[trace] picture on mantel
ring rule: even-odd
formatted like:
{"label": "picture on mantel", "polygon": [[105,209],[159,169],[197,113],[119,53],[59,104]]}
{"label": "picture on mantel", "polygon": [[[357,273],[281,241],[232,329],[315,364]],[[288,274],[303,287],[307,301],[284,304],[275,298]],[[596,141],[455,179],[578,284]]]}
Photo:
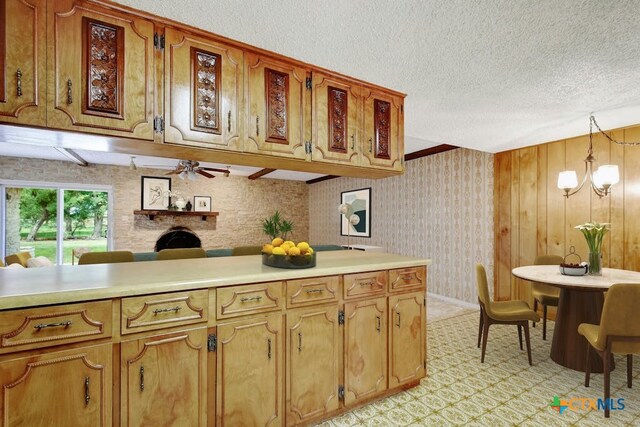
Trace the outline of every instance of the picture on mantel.
{"label": "picture on mantel", "polygon": [[171,178],[160,177],[142,176],[141,179],[141,210],[169,210],[169,194],[171,190]]}
{"label": "picture on mantel", "polygon": [[211,210],[211,197],[209,196],[194,196],[194,211],[197,212],[210,212]]}

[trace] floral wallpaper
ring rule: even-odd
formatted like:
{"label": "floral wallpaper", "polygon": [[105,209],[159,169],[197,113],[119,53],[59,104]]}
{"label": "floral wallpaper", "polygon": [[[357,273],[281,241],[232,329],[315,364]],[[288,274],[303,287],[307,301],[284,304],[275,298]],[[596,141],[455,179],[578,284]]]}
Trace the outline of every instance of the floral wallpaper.
{"label": "floral wallpaper", "polygon": [[338,207],[342,191],[371,187],[371,238],[349,237],[351,243],[385,247],[386,252],[432,259],[432,264],[428,269],[428,292],[472,303],[477,303],[475,272],[475,262],[484,263],[488,274],[489,283],[493,283],[494,245],[493,214],[493,154],[461,148],[406,162],[406,170],[403,175],[379,180],[341,177],[309,185],[309,234],[311,244],[347,244],[348,236],[340,236]]}

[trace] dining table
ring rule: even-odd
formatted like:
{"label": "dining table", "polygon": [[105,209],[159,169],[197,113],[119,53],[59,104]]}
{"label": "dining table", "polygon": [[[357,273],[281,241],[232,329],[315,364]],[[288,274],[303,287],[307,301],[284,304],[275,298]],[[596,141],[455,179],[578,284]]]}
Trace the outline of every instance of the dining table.
{"label": "dining table", "polygon": [[586,372],[586,351],[592,351],[590,362],[591,372],[603,372],[602,358],[598,357],[588,344],[585,338],[578,333],[578,326],[582,323],[600,324],[605,292],[615,283],[637,283],[640,287],[640,272],[608,268],[603,268],[600,275],[592,275],[574,276],[561,274],[559,265],[532,265],[514,268],[511,273],[516,277],[533,282],[539,282],[560,288],[560,293],[551,348],[551,359],[563,366],[574,370]]}

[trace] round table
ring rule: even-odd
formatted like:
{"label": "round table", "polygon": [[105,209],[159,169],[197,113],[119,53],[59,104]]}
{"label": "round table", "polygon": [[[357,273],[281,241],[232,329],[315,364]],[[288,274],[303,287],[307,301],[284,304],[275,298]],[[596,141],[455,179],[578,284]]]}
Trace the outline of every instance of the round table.
{"label": "round table", "polygon": [[[557,363],[568,368],[584,372],[586,368],[586,350],[593,351],[587,344],[587,340],[576,332],[580,323],[586,323],[599,324],[604,300],[603,292],[616,283],[640,283],[640,272],[615,269],[603,268],[601,276],[569,276],[560,274],[558,265],[536,265],[513,268],[512,274],[520,279],[548,284],[560,288],[560,295],[551,350],[551,358]],[[590,358],[591,372],[603,372],[602,359],[593,352]]]}

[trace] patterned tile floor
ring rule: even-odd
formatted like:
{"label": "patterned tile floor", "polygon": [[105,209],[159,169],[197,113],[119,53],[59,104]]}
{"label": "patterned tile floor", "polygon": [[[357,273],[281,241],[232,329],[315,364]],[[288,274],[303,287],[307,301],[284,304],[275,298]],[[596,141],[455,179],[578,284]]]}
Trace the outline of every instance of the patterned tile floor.
{"label": "patterned tile floor", "polygon": [[[616,357],[616,369],[612,372],[611,393],[613,398],[624,398],[626,410],[612,411],[610,420],[605,420],[603,412],[565,410],[561,415],[549,406],[556,394],[562,399],[575,397],[602,398],[603,374],[592,374],[590,388],[584,388],[584,374],[559,366],[549,358],[551,340],[542,341],[540,327],[531,330],[533,366],[528,366],[526,352],[519,350],[516,326],[494,324],[490,330],[485,363],[480,364],[480,350],[476,346],[478,323],[478,311],[428,322],[428,375],[419,386],[393,396],[369,404],[322,423],[321,427],[373,426],[531,426],[640,426],[640,356],[634,357],[634,389],[626,388],[626,360],[622,357]],[[552,335],[554,323],[548,322],[548,334]]]}

